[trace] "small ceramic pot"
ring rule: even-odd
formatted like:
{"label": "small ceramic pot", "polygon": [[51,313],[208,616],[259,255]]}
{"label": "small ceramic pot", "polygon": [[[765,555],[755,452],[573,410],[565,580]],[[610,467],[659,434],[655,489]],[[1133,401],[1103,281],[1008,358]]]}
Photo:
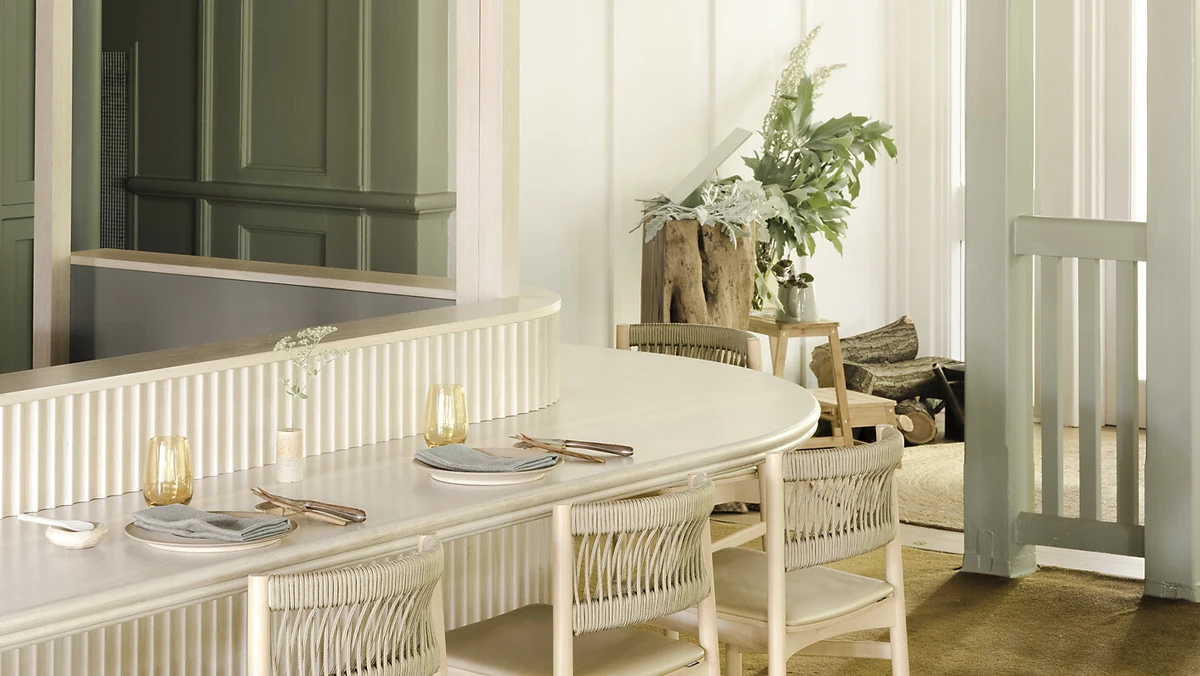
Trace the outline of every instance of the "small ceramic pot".
{"label": "small ceramic pot", "polygon": [[277,431],[276,442],[276,463],[277,481],[281,483],[292,483],[302,481],[304,477],[304,437],[302,429],[286,428]]}
{"label": "small ceramic pot", "polygon": [[791,321],[818,321],[820,316],[817,308],[814,290],[811,284],[806,287],[780,287],[778,296],[783,309],[777,312],[777,319]]}

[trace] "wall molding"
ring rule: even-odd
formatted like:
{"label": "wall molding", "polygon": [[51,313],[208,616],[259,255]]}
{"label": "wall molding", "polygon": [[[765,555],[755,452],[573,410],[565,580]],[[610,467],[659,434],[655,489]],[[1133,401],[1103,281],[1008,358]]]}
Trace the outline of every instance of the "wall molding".
{"label": "wall molding", "polygon": [[430,216],[452,213],[456,205],[456,194],[452,192],[427,193],[423,194],[303,187],[267,184],[206,181],[138,176],[129,178],[126,189],[139,196],[183,197],[211,200],[235,201],[308,207],[320,207],[350,209],[363,209],[416,216]]}

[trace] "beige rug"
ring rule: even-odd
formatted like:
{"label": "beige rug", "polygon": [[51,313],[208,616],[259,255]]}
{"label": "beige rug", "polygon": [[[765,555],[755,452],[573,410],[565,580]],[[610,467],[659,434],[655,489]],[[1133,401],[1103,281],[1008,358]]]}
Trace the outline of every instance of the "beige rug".
{"label": "beige rug", "polygon": [[[963,443],[952,443],[910,447],[906,449],[902,469],[897,473],[901,516],[902,522],[950,530],[963,530]],[[1064,516],[1079,516],[1079,448],[1077,428],[1065,428],[1064,433]],[[1102,520],[1116,521],[1115,468],[1116,447],[1115,428],[1107,427],[1102,429]],[[1039,510],[1041,503],[1041,456],[1040,429],[1036,429],[1034,439],[1034,467],[1035,501]],[[1140,437],[1140,467],[1144,468],[1145,452],[1145,432]]]}

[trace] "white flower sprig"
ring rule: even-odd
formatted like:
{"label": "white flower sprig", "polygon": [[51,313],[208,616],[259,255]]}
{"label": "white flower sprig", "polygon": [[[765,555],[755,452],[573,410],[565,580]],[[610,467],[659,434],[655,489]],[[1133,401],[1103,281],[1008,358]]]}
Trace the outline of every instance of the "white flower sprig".
{"label": "white flower sprig", "polygon": [[327,364],[346,354],[347,350],[329,350],[313,353],[322,339],[338,329],[332,326],[318,326],[304,329],[297,333],[295,337],[284,337],[272,349],[277,352],[287,352],[291,361],[302,375],[294,380],[290,378],[281,378],[279,382],[287,394],[299,399],[308,399],[307,389]]}

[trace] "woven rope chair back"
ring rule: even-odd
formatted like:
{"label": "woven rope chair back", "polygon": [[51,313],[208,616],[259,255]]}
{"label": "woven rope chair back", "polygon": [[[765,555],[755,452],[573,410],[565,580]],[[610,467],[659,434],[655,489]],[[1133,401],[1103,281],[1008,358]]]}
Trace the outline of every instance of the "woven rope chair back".
{"label": "woven rope chair back", "polygon": [[575,542],[574,569],[573,630],[576,635],[635,625],[695,606],[710,594],[711,584],[708,559],[711,555],[705,545],[714,492],[712,483],[705,479],[699,485],[681,492],[617,501],[573,505],[570,510],[571,532]]}
{"label": "woven rope chair back", "polygon": [[638,351],[674,355],[695,358],[743,367],[749,367],[749,340],[751,333],[727,327],[691,324],[656,324],[648,323],[629,325],[630,347],[637,347]]}
{"label": "woven rope chair back", "polygon": [[273,673],[280,676],[296,674],[315,675],[428,676],[437,672],[440,663],[438,641],[431,613],[431,601],[443,570],[443,550],[438,543],[416,554],[359,567],[296,574],[272,575],[268,582],[268,602],[271,613]]}
{"label": "woven rope chair back", "polygon": [[898,507],[893,487],[893,475],[902,458],[904,438],[893,428],[887,427],[877,442],[859,446],[785,452],[783,457],[784,517],[786,525],[784,539],[784,567],[789,571],[821,565],[859,555],[883,547],[896,536]]}

